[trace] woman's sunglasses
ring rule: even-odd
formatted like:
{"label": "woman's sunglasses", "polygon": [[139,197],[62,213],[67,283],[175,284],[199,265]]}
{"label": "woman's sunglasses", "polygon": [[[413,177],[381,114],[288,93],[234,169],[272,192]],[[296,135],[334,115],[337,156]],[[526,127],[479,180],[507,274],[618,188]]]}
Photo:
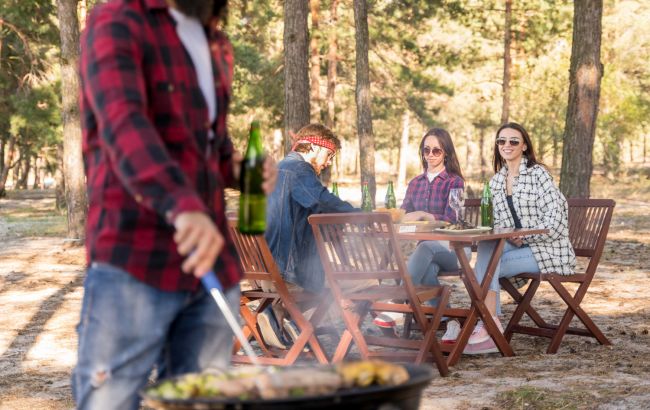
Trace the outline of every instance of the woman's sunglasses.
{"label": "woman's sunglasses", "polygon": [[433,154],[434,157],[440,157],[444,152],[443,150],[439,148],[435,148],[431,149],[428,147],[424,147],[422,151],[423,152],[423,156],[429,156],[429,154]]}
{"label": "woman's sunglasses", "polygon": [[496,140],[496,145],[501,146],[502,146],[506,145],[506,142],[509,142],[509,145],[512,146],[517,146],[519,145],[521,141],[520,140],[512,139],[510,140],[502,139],[501,138]]}

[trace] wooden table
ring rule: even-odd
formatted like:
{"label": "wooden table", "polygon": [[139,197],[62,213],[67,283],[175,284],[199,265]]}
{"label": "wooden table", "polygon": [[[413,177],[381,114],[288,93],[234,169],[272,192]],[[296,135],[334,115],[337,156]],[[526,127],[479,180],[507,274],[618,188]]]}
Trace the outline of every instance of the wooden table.
{"label": "wooden table", "polygon": [[[425,232],[396,232],[397,237],[402,240],[423,240],[448,241],[456,253],[460,264],[461,278],[470,297],[471,303],[470,309],[447,309],[456,313],[450,316],[466,317],[456,343],[449,345],[441,345],[444,351],[449,353],[447,360],[449,366],[455,365],[459,359],[479,318],[483,320],[486,329],[493,339],[496,345],[503,356],[514,356],[514,352],[506,339],[499,330],[485,304],[490,284],[502,253],[506,240],[516,237],[528,235],[549,233],[547,229],[530,229],[496,228],[490,231],[479,233],[463,233],[459,232],[449,233],[441,231]],[[466,246],[482,241],[490,241],[497,240],[497,244],[491,256],[484,279],[480,285],[477,280],[475,271],[471,266],[464,250]]]}

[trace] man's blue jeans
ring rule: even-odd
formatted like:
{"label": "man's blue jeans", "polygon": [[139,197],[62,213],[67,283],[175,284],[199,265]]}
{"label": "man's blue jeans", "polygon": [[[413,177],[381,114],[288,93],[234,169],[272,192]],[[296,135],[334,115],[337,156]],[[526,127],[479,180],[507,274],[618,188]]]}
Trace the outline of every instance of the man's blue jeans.
{"label": "man's blue jeans", "polygon": [[[84,294],[80,321],[77,327],[78,337],[78,362],[72,376],[73,393],[78,409],[138,409],[140,400],[137,393],[146,383],[155,364],[162,364],[165,373],[159,377],[167,377],[190,372],[199,372],[207,368],[227,366],[230,359],[233,334],[214,301],[208,293],[201,289],[196,292],[165,292],[144,284],[122,270],[106,264],[93,263],[88,270],[84,285]],[[238,312],[240,291],[238,286],[226,291],[226,297],[234,312]]]}
{"label": "man's blue jeans", "polygon": [[[489,289],[496,292],[496,313],[501,315],[499,278],[509,278],[523,272],[536,273],[540,271],[536,260],[530,247],[517,247],[506,241],[499,263],[496,268],[495,273],[490,284]],[[485,276],[488,264],[494,249],[498,241],[481,241],[478,245],[477,262],[476,260],[475,271],[479,285]]]}
{"label": "man's blue jeans", "polygon": [[[418,244],[416,249],[408,260],[407,267],[414,285],[438,286],[440,283],[438,279],[438,273],[441,271],[453,271],[459,269],[458,259],[454,250],[449,249],[449,242],[445,241],[423,241]],[[432,306],[437,306],[437,297],[426,302]],[[468,258],[471,259],[471,248],[468,247],[464,249]]]}

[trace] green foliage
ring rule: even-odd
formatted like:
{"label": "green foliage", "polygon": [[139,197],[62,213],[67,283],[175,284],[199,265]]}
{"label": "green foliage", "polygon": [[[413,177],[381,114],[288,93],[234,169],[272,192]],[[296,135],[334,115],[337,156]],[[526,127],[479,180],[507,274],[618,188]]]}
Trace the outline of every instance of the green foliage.
{"label": "green foliage", "polygon": [[2,39],[2,48],[0,52],[0,139],[5,141],[10,134],[17,137],[19,145],[32,148],[35,152],[44,146],[53,142],[59,135],[59,102],[56,79],[51,74],[56,66],[57,58],[58,30],[55,19],[56,13],[55,2],[44,0],[25,1],[17,0],[3,0],[0,4],[0,15],[4,22],[1,33]]}
{"label": "green foliage", "polygon": [[[504,0],[369,0],[370,60],[373,124],[379,157],[393,158],[398,148],[404,113],[409,112],[411,120],[411,144],[415,145],[424,131],[431,126],[445,127],[452,133],[463,167],[476,169],[481,154],[489,161],[493,134],[500,120],[502,99]],[[5,140],[10,135],[18,137],[20,144],[42,152],[61,139],[58,91],[58,34],[55,2],[48,0],[3,0],[0,4],[0,17],[13,26],[2,25],[0,57],[0,139]],[[559,165],[568,93],[568,73],[572,36],[573,3],[568,0],[513,0],[512,39],[511,120],[522,123],[531,133],[539,157],[549,165]],[[616,174],[621,168],[622,145],[639,144],[650,128],[650,74],[650,3],[639,0],[605,2],[603,23],[602,60],[605,66],[594,155],[597,163],[603,165],[608,173]],[[267,137],[276,129],[282,129],[284,109],[283,2],[279,0],[230,0],[227,32],[235,49],[235,71],[229,128],[237,146],[243,150],[252,117],[261,120]],[[329,22],[331,0],[321,0],[319,30],[310,34],[317,39],[320,53],[321,97],[325,97],[327,66],[328,36],[333,29],[338,37],[338,58],[335,133],[356,145],[354,20],[351,2],[338,1],[338,24],[333,28]],[[483,153],[476,152],[481,132],[486,138]],[[88,9],[99,1],[89,1]]]}

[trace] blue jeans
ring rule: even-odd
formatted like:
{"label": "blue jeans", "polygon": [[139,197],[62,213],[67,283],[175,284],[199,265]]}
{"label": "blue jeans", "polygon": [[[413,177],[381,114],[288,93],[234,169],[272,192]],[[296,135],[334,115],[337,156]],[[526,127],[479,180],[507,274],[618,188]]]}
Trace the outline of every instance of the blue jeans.
{"label": "blue jeans", "polygon": [[[489,289],[496,292],[496,313],[501,315],[499,278],[508,278],[524,272],[536,273],[540,271],[536,260],[530,247],[517,247],[506,241],[499,263],[496,268],[495,273],[490,284]],[[488,264],[494,249],[498,241],[483,241],[478,243],[478,251],[475,269],[477,279],[480,284],[485,276]]]}
{"label": "blue jeans", "polygon": [[[455,251],[449,248],[449,242],[445,241],[423,241],[418,244],[416,249],[408,260],[407,267],[414,285],[438,286],[440,283],[438,279],[438,273],[441,271],[453,271],[459,269],[458,260]],[[437,306],[437,297],[426,302],[428,304],[432,306]],[[465,252],[468,258],[471,259],[471,248],[466,247]]]}
{"label": "blue jeans", "polygon": [[[77,327],[78,337],[78,362],[72,376],[73,395],[78,409],[138,409],[140,401],[137,391],[147,384],[148,378],[155,364],[162,364],[163,372],[159,377],[168,377],[190,372],[198,372],[210,367],[223,367],[229,363],[231,352],[233,334],[211,296],[201,288],[197,291],[164,292],[139,281],[121,269],[105,264],[93,263],[88,270],[84,285],[84,293],[80,321]],[[226,291],[226,298],[234,312],[238,312],[240,291],[237,286]]]}

